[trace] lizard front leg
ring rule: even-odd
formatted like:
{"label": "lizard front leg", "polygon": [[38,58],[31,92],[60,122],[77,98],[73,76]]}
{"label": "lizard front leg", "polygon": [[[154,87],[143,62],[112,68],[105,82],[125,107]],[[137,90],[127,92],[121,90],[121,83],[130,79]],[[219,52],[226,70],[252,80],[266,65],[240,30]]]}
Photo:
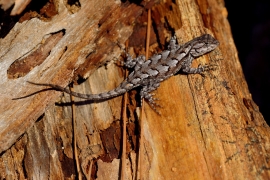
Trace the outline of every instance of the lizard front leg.
{"label": "lizard front leg", "polygon": [[213,65],[203,65],[205,66],[199,65],[198,68],[187,67],[183,67],[182,70],[184,73],[193,74],[200,74],[205,71],[212,70],[216,69],[215,68],[215,66]]}
{"label": "lizard front leg", "polygon": [[192,68],[191,65],[191,64],[194,59],[190,54],[189,56],[184,59],[182,63],[182,69],[181,67],[182,72],[190,74],[200,74],[205,71],[214,69],[214,66],[210,65],[203,65],[205,66],[200,65],[196,68]]}

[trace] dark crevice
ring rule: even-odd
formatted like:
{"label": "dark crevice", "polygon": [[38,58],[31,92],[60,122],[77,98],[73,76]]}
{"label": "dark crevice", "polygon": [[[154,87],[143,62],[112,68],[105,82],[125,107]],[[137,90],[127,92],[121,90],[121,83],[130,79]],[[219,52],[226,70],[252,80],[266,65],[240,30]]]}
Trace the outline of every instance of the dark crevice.
{"label": "dark crevice", "polygon": [[11,11],[14,6],[12,6],[7,10],[5,11],[0,8],[0,38],[4,38],[14,26],[17,22],[18,22],[19,18],[18,16],[10,16]]}
{"label": "dark crevice", "polygon": [[14,6],[14,5],[9,8],[9,9],[5,11],[0,8],[0,38],[5,38],[6,34],[7,35],[17,22],[23,23],[22,22],[36,17],[42,20],[47,21],[57,14],[57,11],[53,0],[40,0],[38,1],[31,1],[26,7],[20,15],[12,16],[10,14]]}
{"label": "dark crevice", "polygon": [[74,5],[78,7],[81,7],[81,5],[79,1],[80,0],[68,0],[67,3],[68,5],[73,6]]}

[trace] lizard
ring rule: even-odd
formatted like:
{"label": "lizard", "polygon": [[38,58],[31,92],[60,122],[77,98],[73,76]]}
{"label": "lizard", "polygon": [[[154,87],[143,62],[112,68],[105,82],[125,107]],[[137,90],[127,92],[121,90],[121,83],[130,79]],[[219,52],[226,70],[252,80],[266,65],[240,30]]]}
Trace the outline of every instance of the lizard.
{"label": "lizard", "polygon": [[27,82],[35,85],[44,86],[48,86],[58,91],[62,91],[77,97],[84,99],[95,101],[110,99],[114,97],[119,96],[137,87],[141,86],[142,88],[140,94],[141,99],[145,98],[153,109],[156,110],[155,105],[157,105],[155,102],[156,98],[150,93],[155,90],[159,87],[161,82],[176,74],[180,71],[189,74],[200,74],[207,70],[212,70],[211,66],[207,65],[204,66],[200,65],[196,68],[191,67],[192,61],[196,58],[209,52],[214,50],[219,44],[218,40],[208,34],[204,34],[204,35],[197,37],[190,41],[180,46],[176,41],[176,36],[172,36],[169,42],[167,49],[161,52],[154,55],[147,60],[144,55],[140,55],[136,58],[132,59],[132,57],[127,53],[127,59],[124,65],[128,68],[135,68],[128,76],[119,86],[114,89],[107,92],[102,93],[98,94],[83,94],[71,91],[58,85],[46,83],[37,83],[29,81]]}

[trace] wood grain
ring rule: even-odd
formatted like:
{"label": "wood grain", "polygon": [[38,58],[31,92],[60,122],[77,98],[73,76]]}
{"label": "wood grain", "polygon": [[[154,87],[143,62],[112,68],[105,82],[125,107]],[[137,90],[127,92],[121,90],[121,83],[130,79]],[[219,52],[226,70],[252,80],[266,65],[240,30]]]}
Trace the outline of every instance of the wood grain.
{"label": "wood grain", "polygon": [[[85,78],[87,78],[91,72],[106,61],[110,60],[114,57],[118,57],[122,50],[118,47],[117,43],[123,43],[132,32],[132,23],[140,13],[142,8],[133,4],[121,6],[121,1],[107,1],[107,3],[103,3],[94,0],[90,2],[86,1],[81,2],[81,8],[77,13],[71,14],[61,0],[58,5],[58,15],[53,18],[50,22],[43,21],[36,18],[27,20],[22,23],[17,23],[10,33],[3,39],[1,39],[1,58],[0,62],[1,74],[1,86],[0,94],[2,104],[0,114],[2,122],[0,128],[0,152],[4,151],[12,145],[18,137],[24,133],[26,129],[33,125],[37,118],[43,114],[46,107],[53,104],[59,93],[51,93],[45,92],[32,97],[14,101],[12,98],[22,97],[40,89],[25,82],[28,80],[39,82],[52,82],[65,87],[70,81],[74,74],[78,74]],[[35,48],[40,45],[45,37],[60,31],[65,31],[64,35],[58,43],[54,45],[49,44],[41,50],[50,49],[50,53],[41,65],[31,66],[31,71],[25,74],[21,78],[13,79],[8,78],[7,69],[9,69],[13,62],[27,54],[31,55]],[[125,13],[126,16],[122,18],[127,20],[119,20],[119,13]],[[84,75],[80,71],[88,71]],[[110,18],[103,19],[111,14]],[[130,11],[129,8],[137,11]],[[16,67],[21,70],[23,68]]]}
{"label": "wood grain", "polygon": [[[1,177],[17,179],[31,178],[74,179],[76,172],[73,149],[73,128],[76,128],[77,145],[79,152],[79,159],[83,173],[87,179],[104,179],[111,177],[119,177],[120,157],[121,151],[121,116],[122,98],[118,97],[104,102],[92,103],[75,98],[76,123],[72,125],[69,95],[60,96],[60,92],[46,91],[25,99],[15,101],[11,98],[27,95],[42,88],[26,84],[26,80],[45,83],[50,82],[64,87],[72,80],[76,81],[81,78],[88,78],[83,84],[73,86],[76,92],[87,93],[98,93],[113,89],[123,80],[123,71],[111,59],[118,56],[122,51],[116,43],[122,44],[130,36],[130,45],[136,53],[143,52],[146,28],[147,13],[142,8],[152,7],[151,53],[165,49],[168,38],[175,32],[180,44],[206,33],[210,33],[219,40],[220,44],[217,50],[194,61],[194,66],[210,63],[217,65],[215,70],[206,72],[203,76],[179,74],[162,83],[160,88],[155,93],[159,100],[161,116],[157,114],[146,104],[143,114],[145,118],[144,124],[138,124],[139,111],[135,109],[139,102],[135,90],[129,93],[127,109],[129,120],[127,124],[127,162],[126,179],[258,179],[270,179],[268,158],[270,131],[249,92],[239,61],[227,18],[227,12],[223,1],[205,0],[182,0],[161,2],[149,1],[142,1],[141,6],[117,1],[107,1],[91,1],[81,1],[81,8],[72,15],[64,3],[59,2],[58,13],[48,23],[35,18],[17,24],[5,38],[1,39],[0,63],[2,82],[0,92],[1,99],[0,121],[0,147],[2,154],[0,160],[0,169]],[[7,70],[14,61],[29,52],[41,42],[44,36],[65,29],[62,39],[52,47],[50,54],[43,63],[35,67],[23,77],[15,79],[8,79]],[[138,143],[139,127],[143,126],[144,143],[139,147]],[[142,167],[138,167],[137,148],[142,148]],[[109,169],[111,174],[105,174]]]}

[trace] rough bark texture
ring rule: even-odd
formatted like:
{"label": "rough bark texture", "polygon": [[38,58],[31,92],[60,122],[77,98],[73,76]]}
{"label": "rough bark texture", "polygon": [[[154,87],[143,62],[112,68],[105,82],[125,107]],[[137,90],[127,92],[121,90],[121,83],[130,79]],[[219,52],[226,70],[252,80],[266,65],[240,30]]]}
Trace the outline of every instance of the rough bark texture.
{"label": "rough bark texture", "polygon": [[[79,174],[75,164],[73,130],[75,133],[78,150],[78,158],[83,176],[87,179],[118,179],[121,150],[121,126],[122,98],[118,97],[104,102],[94,103],[75,98],[75,115],[76,123],[72,124],[71,105],[68,95],[53,91],[46,91],[18,100],[11,99],[24,96],[43,89],[26,83],[27,80],[45,83],[52,83],[65,86],[70,82],[88,78],[83,83],[74,87],[75,91],[83,93],[98,93],[113,89],[123,80],[123,70],[110,60],[119,57],[122,51],[118,44],[123,45],[129,36],[129,46],[134,48],[134,52],[141,52],[145,43],[146,21],[146,9],[152,7],[151,52],[164,49],[166,40],[175,31],[180,44],[205,33],[210,33],[220,41],[220,45],[216,51],[195,60],[194,65],[210,63],[217,65],[216,70],[207,72],[203,75],[177,75],[162,83],[156,93],[162,108],[159,109],[161,115],[156,114],[146,103],[143,114],[145,120],[139,126],[136,113],[136,91],[130,91],[128,100],[127,153],[126,179],[139,179],[140,174],[142,179],[269,179],[269,128],[252,99],[245,81],[234,44],[227,19],[227,12],[223,1],[209,0],[181,0],[161,2],[142,1],[140,5],[117,1],[82,0],[79,4],[71,6],[60,0],[53,3],[57,13],[49,17],[26,13],[4,38],[0,39],[0,72],[1,82],[0,97],[1,101],[0,118],[0,151],[2,152],[0,160],[0,179],[73,179]],[[144,142],[139,147],[138,134],[141,126]],[[138,148],[142,148],[141,165],[138,170]]]}

